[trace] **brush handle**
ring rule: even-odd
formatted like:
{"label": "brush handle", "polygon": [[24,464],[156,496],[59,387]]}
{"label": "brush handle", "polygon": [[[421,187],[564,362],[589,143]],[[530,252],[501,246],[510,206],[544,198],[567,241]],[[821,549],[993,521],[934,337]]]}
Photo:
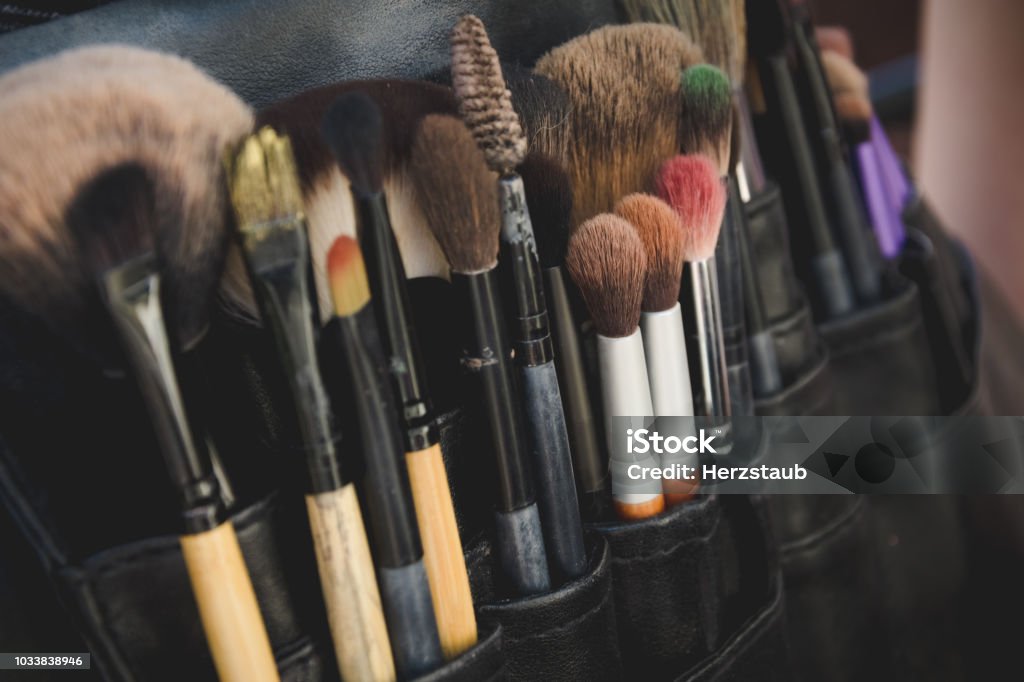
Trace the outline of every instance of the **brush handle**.
{"label": "brush handle", "polygon": [[470,585],[441,449],[437,443],[425,449],[406,453],[406,461],[417,519],[424,551],[424,560],[433,598],[434,612],[443,653],[447,659],[452,659],[473,646],[477,640],[477,628]]}
{"label": "brush handle", "polygon": [[767,181],[755,135],[750,104],[748,97],[745,91],[741,87],[733,90],[733,97],[738,115],[733,123],[738,126],[740,148],[739,153],[739,161],[735,169],[735,175],[737,179],[741,198],[744,203],[749,202],[752,197],[763,192]]}
{"label": "brush handle", "polygon": [[717,271],[720,275],[720,305],[722,312],[723,340],[726,351],[727,378],[731,411],[733,415],[753,416],[753,396],[747,352],[742,260],[740,252],[741,231],[745,222],[744,207],[734,184],[727,175],[721,179],[727,190],[727,199],[722,227],[714,256]]}
{"label": "brush handle", "polygon": [[598,438],[596,421],[593,415],[578,335],[567,290],[564,269],[560,267],[544,269],[546,292],[551,314],[553,337],[556,349],[556,366],[563,401],[575,471],[580,491],[584,493],[602,493],[608,488],[608,473],[607,464]]}
{"label": "brush handle", "polygon": [[495,511],[497,553],[503,575],[509,580],[515,593],[521,596],[547,593],[550,589],[550,581],[539,510],[535,502],[519,509],[508,511]]}
{"label": "brush handle", "polygon": [[413,563],[398,567],[379,567],[378,576],[397,672],[402,679],[414,679],[426,674],[440,666],[444,659],[438,634],[429,583],[423,559]]}
{"label": "brush handle", "polygon": [[664,311],[643,313],[640,320],[647,371],[655,416],[692,416],[694,412],[693,396],[688,365],[683,319],[680,306],[677,302],[672,308]]}
{"label": "brush handle", "polygon": [[277,666],[244,559],[232,523],[226,522],[213,529],[199,533],[181,536],[180,543],[206,637],[219,678],[224,682],[273,682],[279,680]]}
{"label": "brush handle", "polygon": [[336,658],[343,679],[355,682],[391,681],[397,679],[384,614],[375,576],[372,559],[354,486],[350,484],[334,491],[305,496],[324,599]]}
{"label": "brush handle", "polygon": [[698,406],[698,415],[705,417],[730,417],[731,413],[728,391],[728,381],[720,307],[719,303],[717,270],[714,258],[703,261],[690,262],[688,267],[694,300],[694,323],[698,346],[698,356],[701,378]]}
{"label": "brush handle", "polygon": [[616,433],[615,417],[629,417],[633,428],[644,428],[654,413],[642,336],[639,327],[630,336],[618,338],[597,335],[598,357],[605,422],[605,435],[610,457],[612,492],[617,512],[624,520],[644,518],[664,510],[664,498],[657,483],[637,483],[629,477],[628,468],[635,464],[654,467],[660,465],[654,455],[640,456],[628,452],[625,433]]}
{"label": "brush handle", "polygon": [[587,563],[583,540],[583,532],[575,485],[570,447],[555,363],[551,361],[540,365],[521,367],[524,407],[538,485],[538,501],[548,556],[558,576],[570,579],[580,576],[585,572]]}
{"label": "brush handle", "polygon": [[750,355],[751,374],[752,382],[755,394],[760,397],[773,395],[782,389],[782,380],[776,351],[774,338],[770,331],[764,330],[749,336],[747,342]]}

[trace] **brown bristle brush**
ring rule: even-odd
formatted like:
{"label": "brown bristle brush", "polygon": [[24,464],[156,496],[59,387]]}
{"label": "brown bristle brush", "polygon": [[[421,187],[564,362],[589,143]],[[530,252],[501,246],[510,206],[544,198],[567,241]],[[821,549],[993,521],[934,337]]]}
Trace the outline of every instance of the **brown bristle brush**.
{"label": "brown bristle brush", "polygon": [[[252,127],[251,111],[234,95],[184,60],[135,48],[108,46],[67,51],[0,78],[4,93],[0,134],[7,142],[0,167],[0,281],[4,296],[49,322],[57,332],[74,340],[95,358],[133,371],[170,477],[181,502],[181,547],[217,674],[224,680],[278,680],[275,660],[232,523],[228,519],[204,436],[192,431],[175,373],[176,352],[196,342],[205,330],[210,301],[226,245],[226,205],[218,153]],[[106,316],[111,325],[96,324]]]}
{"label": "brown bristle brush", "polygon": [[551,319],[557,371],[566,414],[578,494],[584,516],[594,520],[605,517],[610,499],[606,455],[597,434],[597,425],[591,404],[581,345],[573,312],[578,296],[565,272],[565,259],[570,230],[572,191],[568,176],[557,160],[533,151],[519,168],[525,188],[536,239],[546,298]]}
{"label": "brown bristle brush", "polygon": [[475,381],[496,462],[500,488],[496,510],[497,552],[502,572],[518,595],[545,593],[550,586],[543,532],[535,499],[519,398],[516,394],[502,306],[499,299],[496,271],[501,227],[496,176],[489,168],[470,132],[458,119],[431,114],[423,119],[416,134],[411,161],[412,181],[431,227],[452,268],[452,282],[466,310],[466,324],[463,333],[463,366]]}
{"label": "brown bristle brush", "polygon": [[461,116],[480,147],[491,170],[497,173],[501,224],[499,274],[519,373],[526,427],[538,485],[538,500],[548,555],[558,578],[573,579],[585,573],[587,562],[573,472],[570,444],[558,378],[532,223],[529,215],[523,182],[516,170],[526,156],[527,140],[510,99],[496,51],[492,48],[482,21],[473,15],[464,15],[452,30],[450,40],[453,85]]}
{"label": "brown bristle brush", "polygon": [[653,516],[664,509],[664,499],[657,481],[634,481],[625,473],[631,464],[655,465],[653,459],[640,460],[633,454],[624,451],[624,440],[618,430],[620,418],[631,417],[630,426],[642,428],[654,413],[642,337],[639,326],[647,267],[647,257],[644,245],[633,226],[625,220],[612,214],[600,214],[580,225],[569,240],[566,265],[582,295],[596,327],[602,397],[604,409],[606,442],[610,455],[612,491],[616,511],[621,518],[629,520]]}
{"label": "brown bristle brush", "polygon": [[[536,63],[535,72],[552,80],[566,91],[570,104],[568,124],[557,131],[558,136],[567,136],[564,162],[573,186],[573,225],[599,213],[610,211],[618,199],[627,194],[648,189],[661,162],[679,151],[678,127],[683,105],[680,90],[680,71],[702,61],[701,50],[678,29],[658,24],[634,24],[626,26],[606,26],[572,40],[548,52]],[[545,147],[538,150],[547,153],[559,153],[555,148]]]}
{"label": "brown bristle brush", "polygon": [[[326,280],[326,254],[336,238],[342,235],[357,236],[357,217],[348,182],[322,133],[322,125],[327,108],[345,93],[363,92],[380,107],[382,123],[382,187],[388,197],[388,209],[407,277],[448,277],[448,266],[434,238],[425,225],[425,218],[413,194],[406,170],[414,132],[420,119],[431,113],[455,114],[457,108],[450,88],[426,82],[401,80],[368,80],[337,83],[310,90],[267,107],[256,115],[258,125],[268,125],[288,135],[292,142],[301,181],[321,320],[329,320],[333,309]],[[231,250],[222,284],[222,297],[229,311],[246,320],[257,319],[256,308],[240,254]]]}

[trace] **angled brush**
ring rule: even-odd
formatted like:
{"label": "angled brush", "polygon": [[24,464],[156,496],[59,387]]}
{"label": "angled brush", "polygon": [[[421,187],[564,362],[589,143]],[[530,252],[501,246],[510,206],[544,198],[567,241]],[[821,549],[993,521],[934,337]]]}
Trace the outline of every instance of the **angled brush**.
{"label": "angled brush", "polygon": [[[700,49],[676,28],[655,24],[602,27],[553,49],[538,60],[534,71],[552,80],[566,92],[570,104],[568,124],[553,132],[566,139],[567,152],[562,160],[571,179],[573,190],[572,224],[576,225],[598,213],[610,211],[618,199],[627,194],[648,189],[660,163],[679,150],[678,129],[683,103],[680,94],[680,72],[686,67],[702,61]],[[545,147],[538,150],[551,154],[558,153],[557,149]]]}
{"label": "angled brush", "polygon": [[616,418],[630,417],[643,423],[654,413],[646,364],[643,340],[639,326],[647,264],[644,245],[631,224],[615,215],[601,214],[580,225],[569,240],[566,266],[580,290],[596,327],[607,446],[610,454],[612,489],[616,513],[626,521],[654,516],[664,509],[665,502],[658,482],[632,481],[625,472],[629,466],[636,464],[655,464],[653,457],[639,462],[634,454],[623,452],[621,433],[616,439]]}
{"label": "angled brush", "polygon": [[477,629],[468,577],[434,415],[411,316],[405,271],[391,226],[382,180],[384,157],[381,113],[376,103],[364,92],[356,91],[341,95],[328,109],[323,122],[324,137],[349,181],[359,220],[358,230],[371,286],[376,317],[404,422],[406,461],[432,593],[437,625],[445,655],[451,659],[477,642]]}
{"label": "angled brush", "polygon": [[343,235],[336,240],[328,255],[328,272],[336,314],[340,320],[341,346],[348,370],[347,375],[362,434],[366,475],[362,489],[369,519],[382,596],[398,674],[404,679],[415,678],[428,673],[440,665],[443,660],[427,573],[415,520],[407,473],[401,461],[403,446],[400,426],[389,374],[376,325],[364,263],[357,242]]}
{"label": "angled brush", "polygon": [[180,542],[211,652],[221,680],[278,680],[278,675],[273,653],[232,523],[226,517],[210,458],[202,440],[192,433],[179,391],[172,352],[161,303],[162,274],[158,263],[155,228],[159,222],[155,187],[144,166],[131,162],[109,168],[80,190],[68,208],[67,225],[82,257],[82,272],[92,274],[123,347],[154,426],[168,472],[180,496],[184,531]]}
{"label": "angled brush", "polygon": [[520,169],[534,226],[547,303],[551,317],[558,378],[565,409],[578,494],[584,516],[595,520],[605,517],[610,500],[607,458],[597,434],[597,424],[591,405],[590,394],[569,289],[572,285],[564,268],[567,245],[569,239],[572,192],[568,176],[560,164],[548,156],[535,152],[528,155]]}
{"label": "angled brush", "polygon": [[463,366],[476,383],[497,464],[499,487],[496,516],[498,555],[502,572],[519,595],[547,592],[550,586],[543,532],[535,499],[520,402],[514,387],[502,307],[499,302],[496,269],[501,227],[495,174],[490,171],[469,130],[456,118],[433,115],[424,118],[414,140],[411,163],[412,178],[429,223],[453,270],[452,280],[468,312],[463,341]]}
{"label": "angled brush", "polygon": [[561,398],[535,240],[521,177],[515,171],[526,156],[527,142],[504,81],[498,56],[491,45],[482,22],[473,15],[464,15],[455,26],[450,37],[453,85],[462,117],[484,155],[488,167],[497,174],[501,219],[499,275],[513,336],[514,352],[520,375],[527,430],[538,486],[538,499],[548,555],[559,576],[572,580],[586,570],[586,561],[579,507],[576,496],[568,432]]}
{"label": "angled brush", "polygon": [[237,152],[230,151],[224,156],[240,245],[265,327],[269,330],[280,362],[287,377],[307,458],[310,486],[306,500],[323,593],[339,668],[348,680],[395,679],[395,669],[369,547],[353,482],[344,472],[337,448],[332,412],[317,361],[316,341],[317,317],[312,302],[308,274],[309,254],[300,188],[288,140],[265,128],[247,139]]}

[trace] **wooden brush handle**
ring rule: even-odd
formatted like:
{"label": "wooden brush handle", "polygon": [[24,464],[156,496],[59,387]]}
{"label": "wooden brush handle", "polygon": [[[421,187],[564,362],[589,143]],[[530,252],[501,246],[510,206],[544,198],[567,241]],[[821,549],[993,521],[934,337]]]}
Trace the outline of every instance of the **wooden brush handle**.
{"label": "wooden brush handle", "polygon": [[396,674],[379,592],[370,551],[354,486],[349,484],[337,490],[306,496],[306,502],[330,628],[339,669],[345,682],[389,682],[395,680]]}
{"label": "wooden brush handle", "polygon": [[406,460],[417,519],[424,552],[424,561],[432,595],[435,616],[444,656],[450,660],[477,643],[477,629],[468,576],[440,445],[435,444],[429,448],[407,453]]}
{"label": "wooden brush handle", "polygon": [[279,680],[279,674],[264,623],[256,599],[253,587],[231,522],[226,522],[212,530],[180,537],[180,542],[208,643],[219,678],[223,682],[275,682]]}

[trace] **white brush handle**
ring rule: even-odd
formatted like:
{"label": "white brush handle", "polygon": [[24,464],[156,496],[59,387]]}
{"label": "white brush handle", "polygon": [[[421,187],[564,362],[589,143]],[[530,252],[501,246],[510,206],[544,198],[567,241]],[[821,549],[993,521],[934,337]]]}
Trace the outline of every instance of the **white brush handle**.
{"label": "white brush handle", "polygon": [[658,312],[644,312],[641,318],[641,326],[647,371],[655,416],[690,416],[694,415],[693,398],[687,356],[681,306],[677,302],[671,309]]}

